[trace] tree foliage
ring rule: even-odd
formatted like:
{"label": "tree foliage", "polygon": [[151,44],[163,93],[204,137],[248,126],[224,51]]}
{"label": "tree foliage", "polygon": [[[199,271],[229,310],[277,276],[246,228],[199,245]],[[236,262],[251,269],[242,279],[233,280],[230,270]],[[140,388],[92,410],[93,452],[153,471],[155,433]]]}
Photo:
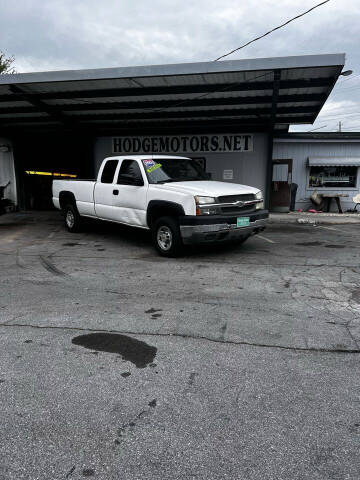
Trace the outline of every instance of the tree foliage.
{"label": "tree foliage", "polygon": [[0,74],[13,74],[17,72],[13,66],[13,62],[16,60],[15,59],[14,57],[6,57],[5,53],[1,51],[0,52]]}

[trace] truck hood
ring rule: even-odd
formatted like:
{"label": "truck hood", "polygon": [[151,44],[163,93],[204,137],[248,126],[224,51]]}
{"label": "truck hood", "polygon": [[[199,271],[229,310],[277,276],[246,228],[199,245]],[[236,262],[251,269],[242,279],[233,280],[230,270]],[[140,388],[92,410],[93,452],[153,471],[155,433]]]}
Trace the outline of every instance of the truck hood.
{"label": "truck hood", "polygon": [[158,185],[155,186],[162,190],[170,190],[192,195],[207,196],[216,197],[228,195],[237,195],[249,193],[257,193],[260,189],[249,186],[239,184],[215,181],[208,180],[210,181],[197,181],[175,182]]}

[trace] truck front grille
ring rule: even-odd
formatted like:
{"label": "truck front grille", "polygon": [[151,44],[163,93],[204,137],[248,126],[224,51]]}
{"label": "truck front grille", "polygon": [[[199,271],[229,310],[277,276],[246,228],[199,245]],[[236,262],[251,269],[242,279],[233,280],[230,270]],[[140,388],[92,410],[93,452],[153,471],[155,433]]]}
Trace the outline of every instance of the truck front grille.
{"label": "truck front grille", "polygon": [[[256,210],[256,205],[255,205],[236,206],[238,205],[231,206],[221,207],[222,214],[237,214],[250,213]],[[231,195],[218,197],[219,203],[233,203],[238,201],[242,201],[244,202],[249,201],[257,199],[254,194],[241,194],[239,195]]]}

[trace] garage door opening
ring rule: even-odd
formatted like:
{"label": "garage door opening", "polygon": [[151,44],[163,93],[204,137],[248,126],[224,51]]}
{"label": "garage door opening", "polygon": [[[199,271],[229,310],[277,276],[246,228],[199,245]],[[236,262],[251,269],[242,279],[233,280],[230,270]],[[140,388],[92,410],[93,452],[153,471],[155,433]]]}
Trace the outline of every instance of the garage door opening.
{"label": "garage door opening", "polygon": [[52,183],[54,179],[75,179],[79,175],[72,173],[46,172],[25,170],[24,175],[25,208],[28,210],[50,210],[55,209],[52,202]]}
{"label": "garage door opening", "polygon": [[54,179],[84,179],[93,177],[93,138],[82,135],[77,136],[68,134],[58,135],[44,134],[23,138],[15,143],[14,156],[19,181],[20,209],[25,210],[53,210],[52,195],[52,183]]}

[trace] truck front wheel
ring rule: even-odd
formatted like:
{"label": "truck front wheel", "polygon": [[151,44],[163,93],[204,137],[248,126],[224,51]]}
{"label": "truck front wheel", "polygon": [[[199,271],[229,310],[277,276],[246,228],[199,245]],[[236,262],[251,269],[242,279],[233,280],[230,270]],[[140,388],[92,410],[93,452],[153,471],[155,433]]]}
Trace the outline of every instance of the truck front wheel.
{"label": "truck front wheel", "polygon": [[154,245],[156,249],[162,256],[169,257],[174,257],[179,256],[182,252],[183,245],[180,232],[179,226],[177,220],[171,217],[162,217],[155,221],[152,227],[152,234]]}
{"label": "truck front wheel", "polygon": [[64,215],[65,225],[68,231],[74,233],[79,232],[81,229],[82,224],[80,215],[79,214],[75,206],[69,204],[65,206],[64,211]]}

